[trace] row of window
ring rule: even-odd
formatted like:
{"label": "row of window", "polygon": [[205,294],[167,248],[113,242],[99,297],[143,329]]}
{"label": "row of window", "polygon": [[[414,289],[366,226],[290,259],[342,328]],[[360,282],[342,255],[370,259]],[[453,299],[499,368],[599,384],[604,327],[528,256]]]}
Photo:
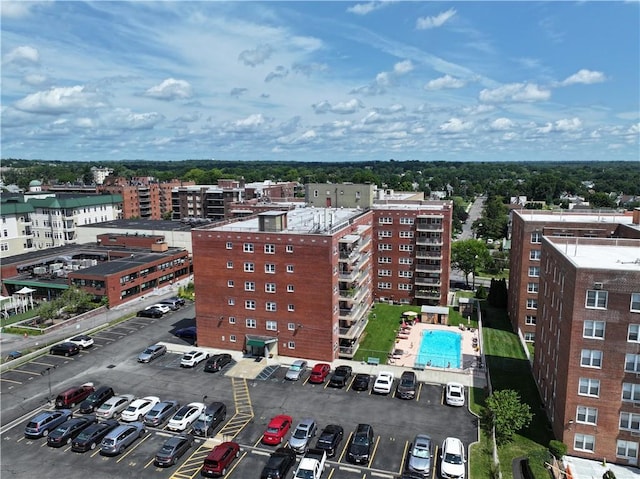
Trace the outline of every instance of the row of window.
{"label": "row of window", "polygon": [[[236,343],[237,341],[237,336],[233,334],[232,333],[229,337],[229,341],[232,343]],[[288,349],[295,349],[295,342],[293,341],[288,341],[287,344]]]}
{"label": "row of window", "polygon": [[[256,283],[252,281],[244,281],[244,291],[248,291],[251,292],[256,291]],[[264,287],[264,291],[268,293],[277,293],[276,283],[265,283]],[[286,290],[290,293],[295,291],[294,285],[288,283]],[[235,280],[228,280],[227,285],[230,289],[235,287]]]}
{"label": "row of window", "polygon": [[[392,251],[393,249],[393,245],[391,244],[382,243],[378,244],[378,250],[381,251]],[[401,251],[413,251],[413,245],[409,244],[401,244],[399,245],[398,246],[398,250]]]}
{"label": "row of window", "polygon": [[[636,442],[621,440],[617,440],[616,457],[626,459],[637,459],[638,455],[638,443]],[[586,434],[576,434],[574,437],[574,442],[573,446],[574,450],[589,452],[595,452],[595,436]]]}
{"label": "row of window", "polygon": [[[405,278],[412,278],[413,276],[413,271],[412,271],[400,270],[402,271],[398,271],[398,277]],[[378,271],[378,276],[381,277],[388,277],[392,276],[392,270],[381,269],[379,270]]]}
{"label": "row of window", "polygon": [[[412,231],[399,231],[397,235],[401,238],[413,238],[414,236],[414,232]],[[393,236],[393,232],[388,230],[383,230],[385,231],[379,231],[378,234],[378,238],[390,238]]]}
{"label": "row of window", "polygon": [[[398,260],[398,264],[405,265],[409,265],[413,264],[413,258],[409,257],[399,257]],[[391,264],[392,262],[392,258],[390,257],[378,257],[378,263],[381,264]],[[435,262],[435,264],[439,264],[439,262]]]}
{"label": "row of window", "polygon": [[[414,224],[415,219],[412,217],[400,217],[399,220],[399,224],[405,224],[410,225]],[[391,217],[383,217],[379,218],[379,224],[393,224],[393,218]]]}
{"label": "row of window", "polygon": [[[244,300],[244,305],[245,309],[250,310],[256,310],[257,304],[257,300]],[[265,303],[265,311],[274,312],[278,310],[276,302],[269,301]],[[236,306],[236,298],[228,298],[226,303],[230,306]],[[295,304],[287,304],[287,311],[291,312],[295,311]]]}
{"label": "row of window", "polygon": [[[602,368],[603,352],[599,350],[582,349],[581,354],[581,361],[580,363],[581,367]],[[634,354],[630,353],[625,355],[624,370],[625,372],[636,373],[640,373],[640,354]]]}
{"label": "row of window", "polygon": [[[255,272],[255,263],[251,262],[243,262],[243,268],[244,272],[248,272],[252,273]],[[275,274],[276,272],[276,265],[272,263],[266,263],[264,266],[264,273]],[[286,265],[286,273],[294,273],[294,265],[288,264],[290,265]],[[233,269],[234,265],[233,261],[227,261],[227,269]]]}
{"label": "row of window", "polygon": [[[592,309],[607,309],[608,303],[608,291],[595,289],[586,291],[585,308]],[[630,312],[640,312],[640,292],[636,293],[631,293],[630,298]],[[539,277],[540,273],[540,268],[536,266],[530,266],[528,269],[528,277]],[[539,287],[537,283],[529,282],[526,290],[530,293],[536,293],[539,291]]]}
{"label": "row of window", "polygon": [[[264,244],[264,250],[263,248],[265,254],[276,254],[276,244]],[[252,243],[243,243],[243,252],[248,253],[255,253],[255,245]],[[294,245],[285,245],[285,251],[288,253],[294,253]],[[229,250],[233,249],[233,242],[226,242],[226,249]]]}
{"label": "row of window", "polygon": [[[279,331],[277,321],[271,320],[265,320],[265,329],[268,331]],[[246,328],[252,329],[256,329],[258,326],[258,320],[251,318],[245,319],[245,324]],[[292,322],[287,322],[287,330],[292,331],[296,330],[297,328],[302,326]],[[236,318],[231,315],[228,319],[229,324],[233,325],[237,324]]]}
{"label": "row of window", "polygon": [[[391,282],[378,282],[377,287],[381,290],[390,290],[394,287],[393,286]],[[413,285],[409,283],[399,283],[397,289],[400,291],[410,291],[413,289]]]}
{"label": "row of window", "polygon": [[[585,320],[583,324],[583,338],[596,339],[605,339],[606,321]],[[640,343],[640,324],[628,324],[627,342]]]}

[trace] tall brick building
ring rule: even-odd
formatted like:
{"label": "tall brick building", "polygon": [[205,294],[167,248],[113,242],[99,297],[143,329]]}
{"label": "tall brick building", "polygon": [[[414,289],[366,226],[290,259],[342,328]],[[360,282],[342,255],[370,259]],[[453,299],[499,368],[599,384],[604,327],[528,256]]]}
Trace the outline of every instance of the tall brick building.
{"label": "tall brick building", "polygon": [[[537,246],[541,248],[538,315],[533,373],[556,438],[568,445],[570,455],[637,466],[640,432],[640,239],[565,237],[543,236]],[[608,222],[602,227],[608,231],[613,228]]]}

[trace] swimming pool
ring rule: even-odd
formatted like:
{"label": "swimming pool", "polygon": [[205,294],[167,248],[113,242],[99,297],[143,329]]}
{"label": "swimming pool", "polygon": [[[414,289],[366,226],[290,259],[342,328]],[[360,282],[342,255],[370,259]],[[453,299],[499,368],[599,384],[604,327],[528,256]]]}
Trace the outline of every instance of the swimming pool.
{"label": "swimming pool", "polygon": [[441,367],[460,368],[461,360],[461,335],[455,332],[438,330],[425,330],[423,332],[417,359],[416,362],[416,367]]}

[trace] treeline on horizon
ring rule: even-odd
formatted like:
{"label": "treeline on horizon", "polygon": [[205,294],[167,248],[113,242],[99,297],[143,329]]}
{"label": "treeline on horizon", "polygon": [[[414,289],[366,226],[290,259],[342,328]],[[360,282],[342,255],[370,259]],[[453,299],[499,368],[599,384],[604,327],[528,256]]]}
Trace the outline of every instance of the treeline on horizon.
{"label": "treeline on horizon", "polygon": [[220,178],[243,179],[247,183],[267,180],[276,181],[294,181],[302,183],[368,183],[398,191],[423,191],[427,195],[432,191],[441,191],[451,187],[450,195],[468,199],[480,194],[503,197],[526,196],[529,200],[560,204],[560,195],[567,194],[591,198],[597,207],[613,207],[614,195],[622,194],[640,196],[640,162],[484,162],[406,161],[320,162],[286,161],[236,161],[206,160],[160,161],[138,160],[91,162],[3,159],[2,178],[5,185],[14,184],[26,189],[31,180],[37,179],[45,183],[92,183],[91,167],[105,167],[114,169],[114,175],[129,178],[139,176],[151,176],[163,181],[178,179],[204,184],[216,184]]}

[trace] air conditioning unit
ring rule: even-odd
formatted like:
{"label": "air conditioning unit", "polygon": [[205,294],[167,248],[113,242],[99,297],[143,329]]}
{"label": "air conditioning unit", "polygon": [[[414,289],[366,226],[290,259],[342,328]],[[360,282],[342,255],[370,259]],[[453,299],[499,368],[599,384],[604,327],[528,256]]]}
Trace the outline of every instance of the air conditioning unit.
{"label": "air conditioning unit", "polygon": [[603,287],[603,283],[601,282],[598,282],[594,283],[594,289],[599,290],[601,290]]}

